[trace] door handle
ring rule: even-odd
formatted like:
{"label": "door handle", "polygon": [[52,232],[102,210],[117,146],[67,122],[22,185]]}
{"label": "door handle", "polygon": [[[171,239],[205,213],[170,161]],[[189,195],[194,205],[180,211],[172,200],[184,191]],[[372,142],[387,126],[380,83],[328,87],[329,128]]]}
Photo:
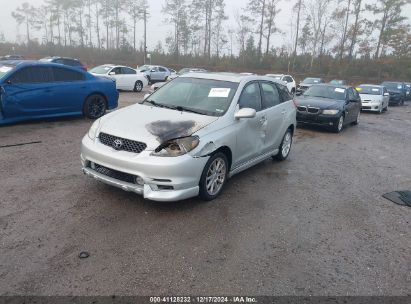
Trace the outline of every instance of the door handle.
{"label": "door handle", "polygon": [[49,93],[53,92],[52,91],[51,89],[47,89],[45,90],[44,91],[44,92]]}
{"label": "door handle", "polygon": [[266,117],[262,117],[260,120],[260,123],[263,124],[266,122],[267,122],[267,118]]}
{"label": "door handle", "polygon": [[288,112],[285,110],[284,110],[280,113],[283,115],[284,115]]}

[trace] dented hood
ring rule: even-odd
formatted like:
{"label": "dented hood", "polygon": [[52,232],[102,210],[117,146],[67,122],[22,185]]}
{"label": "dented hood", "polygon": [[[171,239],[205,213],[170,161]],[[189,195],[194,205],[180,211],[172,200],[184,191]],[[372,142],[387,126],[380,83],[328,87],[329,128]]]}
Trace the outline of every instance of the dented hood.
{"label": "dented hood", "polygon": [[201,129],[218,120],[218,117],[209,116],[168,109],[137,104],[114,112],[104,117],[101,122],[100,131],[112,135],[126,139],[142,142],[146,144],[148,150],[154,150],[161,144],[172,139],[190,136]]}

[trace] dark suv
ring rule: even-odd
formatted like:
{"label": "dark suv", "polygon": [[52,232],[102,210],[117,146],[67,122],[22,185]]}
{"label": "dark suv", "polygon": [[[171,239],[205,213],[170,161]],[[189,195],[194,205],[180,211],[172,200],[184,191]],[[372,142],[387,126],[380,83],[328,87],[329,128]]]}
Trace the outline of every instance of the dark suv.
{"label": "dark suv", "polygon": [[404,105],[404,102],[406,98],[406,87],[404,83],[402,82],[383,82],[381,85],[387,88],[388,91],[390,95],[390,99],[389,102],[390,104],[399,105]]}
{"label": "dark suv", "polygon": [[75,68],[85,71],[87,71],[87,68],[77,59],[61,57],[54,56],[52,57],[46,57],[42,59],[39,60],[43,62],[48,62],[66,65]]}

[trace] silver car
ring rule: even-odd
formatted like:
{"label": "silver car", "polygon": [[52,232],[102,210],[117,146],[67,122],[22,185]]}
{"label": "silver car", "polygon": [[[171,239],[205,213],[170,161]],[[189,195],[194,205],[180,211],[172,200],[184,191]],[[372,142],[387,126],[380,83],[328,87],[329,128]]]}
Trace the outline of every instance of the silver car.
{"label": "silver car", "polygon": [[104,183],[142,195],[147,199],[157,201],[176,201],[198,196],[205,200],[213,200],[220,194],[228,178],[250,167],[271,157],[285,161],[291,150],[293,136],[296,125],[296,109],[293,98],[284,85],[268,77],[238,75],[221,73],[216,74],[190,73],[173,80],[145,98],[143,102],[111,113],[96,121],[82,141],[81,158],[84,173]]}
{"label": "silver car", "polygon": [[390,96],[388,90],[384,86],[364,84],[357,87],[356,89],[360,95],[362,102],[362,111],[368,111],[377,112],[380,114],[388,110],[389,106],[389,102]]}

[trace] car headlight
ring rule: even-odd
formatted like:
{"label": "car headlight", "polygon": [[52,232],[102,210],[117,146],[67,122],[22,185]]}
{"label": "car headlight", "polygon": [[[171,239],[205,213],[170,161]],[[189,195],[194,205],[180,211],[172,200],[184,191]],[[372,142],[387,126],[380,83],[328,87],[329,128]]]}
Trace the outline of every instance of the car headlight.
{"label": "car headlight", "polygon": [[88,136],[91,140],[95,140],[100,126],[100,119],[99,119],[95,121],[92,125],[88,132]]}
{"label": "car headlight", "polygon": [[197,136],[188,137],[170,140],[163,144],[158,147],[151,155],[155,156],[166,157],[175,157],[184,155],[193,150],[199,145],[200,141]]}
{"label": "car headlight", "polygon": [[323,109],[322,114],[327,115],[335,115],[339,113],[339,110],[333,109],[331,110],[324,110]]}

